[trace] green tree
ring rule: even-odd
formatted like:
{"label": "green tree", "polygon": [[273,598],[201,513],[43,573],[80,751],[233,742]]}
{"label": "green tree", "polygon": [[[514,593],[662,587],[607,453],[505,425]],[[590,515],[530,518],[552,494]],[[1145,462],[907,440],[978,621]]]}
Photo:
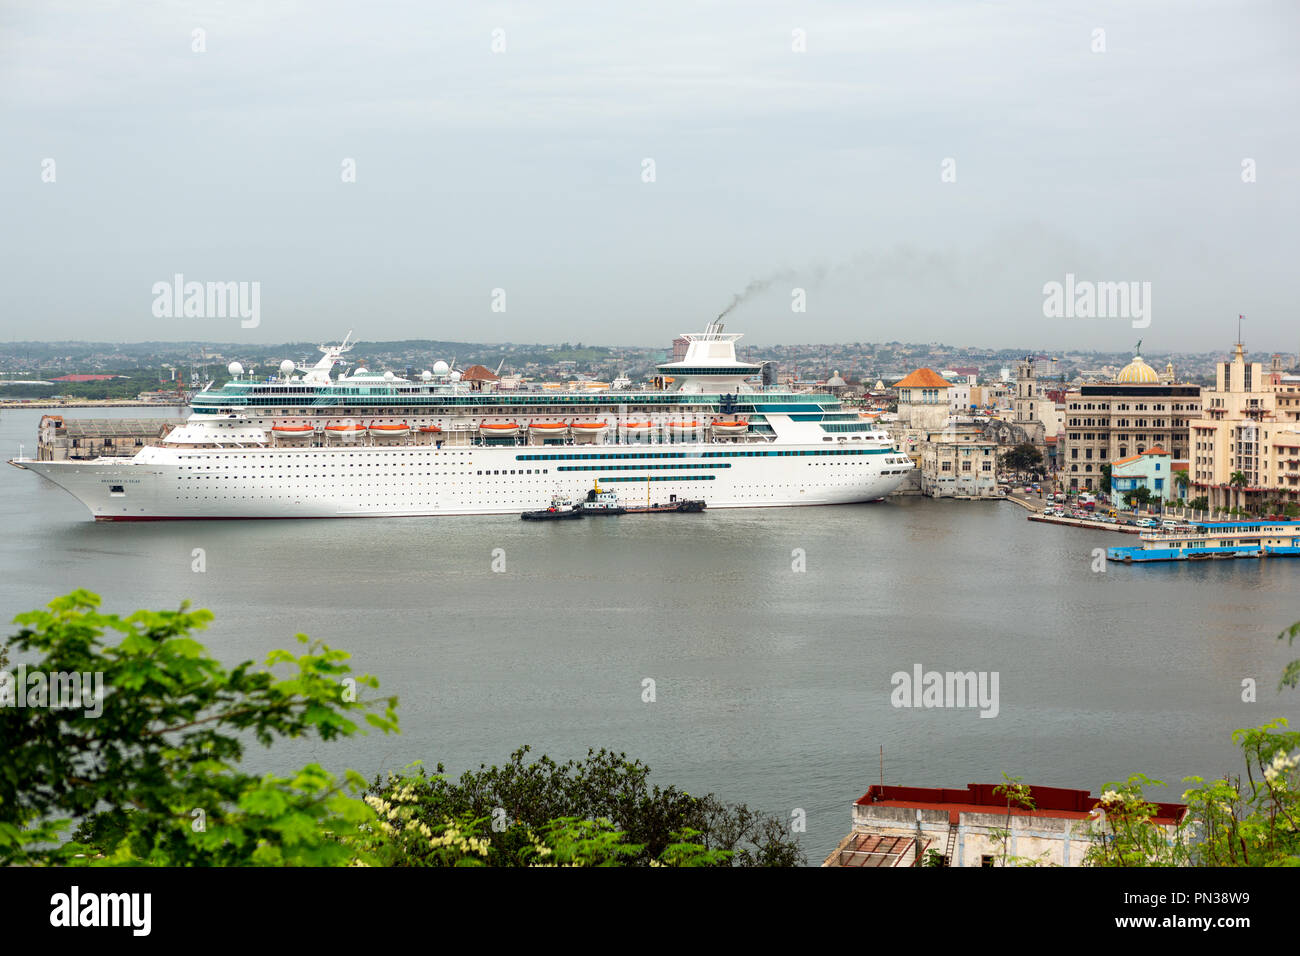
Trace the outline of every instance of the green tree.
{"label": "green tree", "polygon": [[[762,866],[795,866],[807,862],[799,845],[779,819],[754,812],[744,804],[726,804],[711,794],[698,798],[671,786],[663,788],[648,783],[650,768],[642,762],[604,749],[589,751],[586,759],[560,763],[544,755],[528,761],[528,746],[517,749],[503,767],[482,765],[453,781],[446,777],[440,764],[432,775],[417,766],[404,773],[375,778],[365,799],[404,807],[405,829],[426,827],[433,830],[449,821],[490,821],[495,825],[478,831],[487,842],[490,865],[532,865],[537,836],[558,820],[604,822],[636,849],[623,862],[636,865],[663,865],[667,855],[684,856],[687,843],[700,848],[690,859],[715,865]],[[408,851],[406,844],[399,840],[383,845],[393,865],[425,865],[425,855]]]}
{"label": "green tree", "polygon": [[1043,457],[1041,451],[1028,442],[1018,444],[1001,456],[1001,463],[1004,469],[1022,472],[1041,472],[1043,467]]}
{"label": "green tree", "polygon": [[[728,803],[646,785],[647,766],[603,750],[580,762],[523,764],[521,750],[508,766],[464,775],[458,785],[421,774],[394,775],[367,794],[365,779],[350,770],[341,782],[314,763],[286,776],[241,772],[245,745],[301,737],[335,740],[362,731],[355,717],[385,732],[397,732],[396,699],[358,700],[357,688],[379,686],[373,676],[351,676],[346,653],[297,636],[306,653],[274,651],[261,669],[246,662],[226,671],[190,635],[212,619],[208,611],[139,611],[125,618],[100,612],[98,596],[78,590],[16,620],[22,630],[0,644],[0,670],[7,665],[9,647],[36,658],[27,673],[102,675],[102,695],[68,695],[25,682],[24,707],[7,706],[16,688],[11,680],[0,682],[0,864],[80,865],[641,865],[659,866],[798,865],[804,857],[779,820]],[[500,827],[499,806],[528,817]]]}
{"label": "green tree", "polygon": [[[1191,785],[1181,798],[1188,808],[1186,818],[1171,830],[1154,824],[1157,808],[1144,796],[1147,788],[1165,785],[1138,773],[1122,783],[1106,784],[1090,832],[1093,841],[1085,857],[1085,864],[1104,866],[1300,866],[1300,733],[1290,731],[1285,717],[1262,726],[1234,731],[1231,739],[1242,751],[1246,774],[1210,780],[1194,775],[1183,780]],[[1300,659],[1285,666],[1278,690],[1300,686]],[[1277,635],[1291,647],[1300,631],[1298,621]]]}
{"label": "green tree", "polygon": [[[238,769],[248,740],[269,746],[274,740],[312,736],[327,741],[358,732],[354,716],[385,732],[396,730],[395,699],[358,701],[352,688],[379,686],[372,676],[351,677],[346,654],[298,635],[306,653],[272,652],[261,670],[246,662],[226,671],[189,635],[212,619],[209,611],[139,611],[127,617],[99,612],[99,596],[77,590],[15,620],[22,629],[5,643],[14,650],[39,656],[28,672],[102,675],[103,700],[54,698],[0,710],[0,864],[94,860],[172,865],[326,865],[346,862],[357,855],[346,843],[374,813],[347,789],[364,790],[365,779],[350,772],[342,783],[313,763],[286,777],[252,775]],[[74,824],[77,839],[50,847]]]}
{"label": "green tree", "polygon": [[1173,478],[1178,494],[1180,498],[1184,496],[1190,483],[1190,477],[1187,469],[1176,469],[1173,474]]}
{"label": "green tree", "polygon": [[1022,782],[1020,777],[1010,777],[1004,771],[1002,783],[994,787],[994,794],[1005,797],[1007,804],[1005,827],[993,829],[990,835],[992,842],[1001,847],[1002,866],[1007,866],[1009,862],[1033,865],[1036,861],[1031,859],[1009,856],[1009,850],[1013,807],[1031,811],[1037,808],[1032,795],[1032,788]]}
{"label": "green tree", "polygon": [[1152,499],[1152,495],[1148,487],[1142,486],[1128,493],[1127,499],[1131,507],[1135,507],[1140,506],[1145,508]]}
{"label": "green tree", "polygon": [[1099,483],[1099,489],[1101,493],[1109,495],[1111,492],[1111,484],[1112,466],[1109,464],[1104,464],[1100,466],[1101,476]]}
{"label": "green tree", "polygon": [[1234,490],[1234,505],[1244,504],[1243,489],[1248,485],[1248,480],[1245,474],[1241,471],[1234,471],[1229,478],[1229,484]]}

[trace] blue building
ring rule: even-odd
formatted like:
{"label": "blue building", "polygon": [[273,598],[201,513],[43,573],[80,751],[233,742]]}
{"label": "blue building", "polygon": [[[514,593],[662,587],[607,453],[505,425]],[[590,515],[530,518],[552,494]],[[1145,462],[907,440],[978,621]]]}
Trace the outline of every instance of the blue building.
{"label": "blue building", "polygon": [[1116,508],[1126,507],[1130,495],[1145,486],[1151,497],[1151,501],[1166,503],[1174,500],[1179,496],[1171,469],[1172,456],[1159,445],[1142,453],[1117,460],[1112,463],[1110,484],[1112,506]]}

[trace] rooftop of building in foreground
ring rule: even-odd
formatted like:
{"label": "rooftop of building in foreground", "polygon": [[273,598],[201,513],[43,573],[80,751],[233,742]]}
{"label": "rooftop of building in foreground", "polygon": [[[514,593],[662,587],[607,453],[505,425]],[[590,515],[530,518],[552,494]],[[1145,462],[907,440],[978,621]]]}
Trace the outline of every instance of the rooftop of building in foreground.
{"label": "rooftop of building in foreground", "polygon": [[[1009,828],[1012,846],[1019,840],[1023,854],[1053,865],[1080,866],[1090,839],[1088,824],[1102,799],[1084,790],[1036,786],[1029,787],[1032,808],[1012,804],[1008,823],[1008,799],[996,791],[998,784],[970,784],[964,789],[872,785],[853,805],[853,828],[821,865],[849,867],[919,866],[928,849],[936,851],[947,866],[991,865],[998,851],[997,832]],[[1183,804],[1155,803],[1154,825],[1171,828],[1183,821],[1188,809]]]}

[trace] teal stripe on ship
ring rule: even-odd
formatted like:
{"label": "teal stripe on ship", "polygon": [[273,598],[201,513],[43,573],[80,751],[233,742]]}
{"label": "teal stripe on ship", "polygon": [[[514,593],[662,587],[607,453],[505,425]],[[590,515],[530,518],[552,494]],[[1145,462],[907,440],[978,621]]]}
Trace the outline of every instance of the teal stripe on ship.
{"label": "teal stripe on ship", "polygon": [[687,468],[697,468],[725,469],[733,467],[730,463],[701,463],[693,462],[678,464],[606,465],[558,466],[556,470],[560,472],[629,471],[663,470]]}
{"label": "teal stripe on ship", "polygon": [[716,480],[716,475],[657,475],[644,477],[630,476],[618,476],[602,477],[597,480],[604,483],[627,482],[636,482],[643,483],[647,481],[697,481]]}
{"label": "teal stripe on ship", "polygon": [[602,461],[623,459],[642,460],[669,458],[679,459],[755,457],[809,457],[858,455],[871,455],[892,453],[892,449],[883,448],[860,449],[856,448],[830,448],[824,449],[777,451],[768,450],[732,451],[626,453],[566,454],[551,455],[543,454],[516,454],[515,459],[519,461],[594,460]]}

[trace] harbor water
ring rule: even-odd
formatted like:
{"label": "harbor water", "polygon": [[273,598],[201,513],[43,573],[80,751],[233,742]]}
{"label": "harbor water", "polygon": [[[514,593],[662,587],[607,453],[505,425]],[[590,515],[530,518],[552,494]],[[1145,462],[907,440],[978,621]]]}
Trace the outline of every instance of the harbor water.
{"label": "harbor water", "polygon": [[[1032,523],[1016,504],[899,498],[867,506],[740,510],[533,524],[512,516],[314,521],[96,523],[73,497],[29,472],[0,468],[0,613],[6,619],[78,587],[98,592],[112,611],[175,607],[185,598],[217,615],[202,640],[225,664],[261,659],[302,632],[353,653],[355,670],[377,675],[383,692],[399,695],[402,732],[326,744],[295,742],[249,752],[252,769],[285,771],[310,760],[371,775],[418,761],[459,771],[505,760],[522,743],[562,760],[604,746],[649,762],[653,781],[741,802],[785,818],[804,810],[808,861],[818,863],[850,827],[850,803],[880,779],[880,747],[887,784],[957,787],[1000,780],[1004,771],[1035,784],[1093,789],[1141,770],[1170,784],[1157,799],[1178,800],[1185,775],[1215,776],[1240,770],[1231,731],[1300,713],[1300,693],[1276,690],[1283,664],[1300,653],[1277,640],[1278,631],[1300,618],[1300,562],[1247,560],[1124,566],[1098,560],[1098,550],[1133,541],[1115,533]],[[894,675],[919,668],[925,671],[997,674],[997,708],[893,706]],[[4,409],[0,414],[0,448],[6,459],[34,446],[40,411]],[[140,416],[140,409],[68,411],[68,417]],[[1257,701],[1242,701],[1246,681],[1257,683]]]}

